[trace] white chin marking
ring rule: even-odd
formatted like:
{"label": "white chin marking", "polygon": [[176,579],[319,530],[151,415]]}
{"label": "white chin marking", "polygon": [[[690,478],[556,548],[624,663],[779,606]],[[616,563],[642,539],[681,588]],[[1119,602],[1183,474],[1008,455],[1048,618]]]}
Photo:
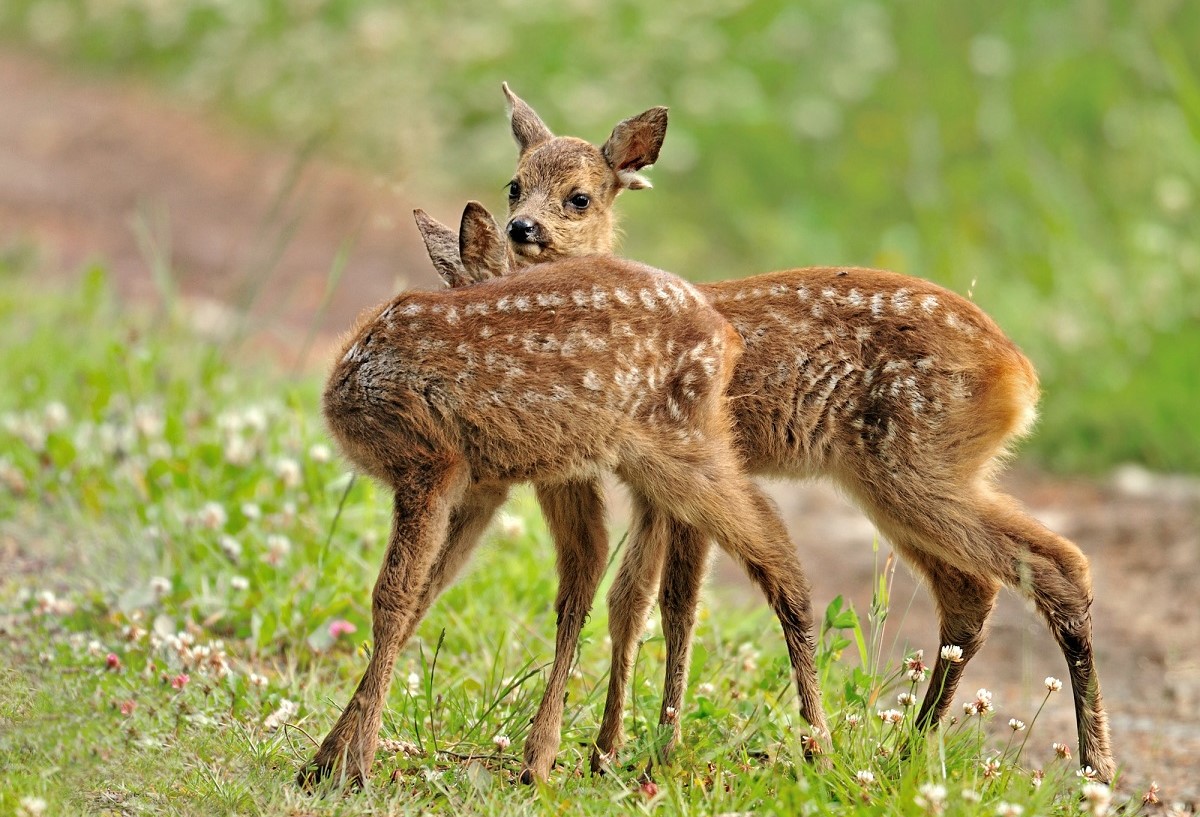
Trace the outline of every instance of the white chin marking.
{"label": "white chin marking", "polygon": [[526,256],[535,257],[541,254],[544,248],[539,244],[535,243],[522,243],[514,245],[518,254]]}

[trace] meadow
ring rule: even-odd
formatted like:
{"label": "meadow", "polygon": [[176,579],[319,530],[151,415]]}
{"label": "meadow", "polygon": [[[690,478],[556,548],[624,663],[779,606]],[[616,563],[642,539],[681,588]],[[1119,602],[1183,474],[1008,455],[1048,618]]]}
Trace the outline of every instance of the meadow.
{"label": "meadow", "polygon": [[[786,656],[766,605],[702,610],[682,727],[686,744],[647,784],[640,772],[663,738],[656,724],[664,645],[653,621],[640,647],[622,763],[600,778],[584,773],[607,678],[606,616],[599,606],[585,628],[577,668],[570,682],[560,764],[546,787],[516,785],[521,747],[553,648],[553,573],[544,566],[551,547],[530,496],[522,495],[499,520],[469,575],[441,597],[401,659],[372,784],[363,793],[305,796],[293,784],[294,774],[332,722],[366,660],[371,585],[387,523],[388,500],[368,481],[351,478],[331,452],[317,416],[318,378],[290,377],[245,362],[234,338],[200,339],[171,307],[132,309],[114,299],[101,266],[88,269],[75,287],[54,292],[10,259],[0,271],[0,353],[7,362],[0,385],[0,542],[7,555],[0,583],[0,709],[0,811],[18,814],[678,814],[783,813],[996,815],[1104,813],[1118,805],[1108,787],[1088,782],[1071,759],[1073,736],[1040,735],[1035,711],[1012,711],[985,689],[968,696],[954,721],[925,741],[911,726],[933,656],[909,650],[900,664],[887,631],[890,574],[882,570],[870,610],[856,611],[837,598],[824,613],[819,661],[835,746],[828,769],[806,765]],[[1044,696],[1063,694],[1048,677]],[[1143,807],[1135,795],[1127,815]]]}

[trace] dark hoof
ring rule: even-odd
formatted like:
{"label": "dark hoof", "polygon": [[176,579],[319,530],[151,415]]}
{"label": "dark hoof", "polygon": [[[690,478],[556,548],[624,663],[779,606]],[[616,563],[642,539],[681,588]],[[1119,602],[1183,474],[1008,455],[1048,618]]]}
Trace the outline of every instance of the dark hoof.
{"label": "dark hoof", "polygon": [[530,768],[526,768],[521,771],[519,778],[520,783],[524,785],[533,785],[536,780],[533,770]]}

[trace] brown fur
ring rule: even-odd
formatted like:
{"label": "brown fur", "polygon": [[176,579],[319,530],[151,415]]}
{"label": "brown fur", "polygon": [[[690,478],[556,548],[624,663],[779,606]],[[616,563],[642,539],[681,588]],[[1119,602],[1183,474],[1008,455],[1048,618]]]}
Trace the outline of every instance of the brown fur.
{"label": "brown fur", "polygon": [[[841,485],[926,581],[939,607],[941,644],[962,646],[965,660],[953,664],[938,658],[918,719],[924,728],[936,724],[946,713],[965,664],[983,643],[987,619],[1002,584],[1023,592],[1045,618],[1068,663],[1079,730],[1080,761],[1108,781],[1116,771],[1091,646],[1091,584],[1087,560],[1074,544],[1046,529],[995,487],[991,476],[1012,441],[1030,429],[1039,393],[1033,366],[985,313],[968,300],[923,280],[882,271],[852,268],[816,268],[785,271],[697,287],[739,332],[747,346],[729,386],[735,438],[748,471],[797,477],[824,476]],[[678,712],[687,669],[699,574],[703,573],[708,548],[705,538],[647,512],[639,517],[610,595],[613,665],[605,714],[593,759],[595,769],[619,747],[621,715],[633,646],[658,588],[668,652],[662,723],[668,723],[667,706]],[[517,173],[523,195],[511,209],[536,223],[537,252],[511,241],[517,262],[613,251],[612,196],[600,197],[586,216],[564,219],[556,201],[575,187],[610,190],[619,184],[618,170],[597,163],[594,148],[569,137],[549,137],[522,151]],[[748,572],[770,597],[782,564]],[[781,620],[788,644],[812,635],[804,623]]]}
{"label": "brown fur", "polygon": [[[306,786],[336,771],[357,782],[369,774],[395,660],[437,593],[462,563],[512,483],[533,480],[559,546],[559,637],[547,694],[530,733],[524,777],[545,778],[559,741],[563,694],[579,631],[603,569],[606,545],[598,474],[611,470],[627,483],[647,518],[679,519],[759,571],[780,564],[784,575],[799,575],[794,553],[780,519],[738,467],[724,397],[742,343],[735,332],[689,284],[660,271],[611,257],[560,260],[529,273],[434,293],[407,292],[366,314],[343,348],[329,376],[322,403],[327,426],[349,461],[395,491],[392,531],[372,599],[374,650],[355,694],[299,779]],[[495,249],[472,243],[502,243],[497,229],[468,228],[480,213],[464,214],[462,261],[467,278],[482,277],[467,260],[495,258]],[[812,617],[806,593],[785,581],[776,594],[779,615],[806,621]],[[817,690],[812,643],[798,645],[795,671]],[[819,698],[805,714],[822,723]]]}

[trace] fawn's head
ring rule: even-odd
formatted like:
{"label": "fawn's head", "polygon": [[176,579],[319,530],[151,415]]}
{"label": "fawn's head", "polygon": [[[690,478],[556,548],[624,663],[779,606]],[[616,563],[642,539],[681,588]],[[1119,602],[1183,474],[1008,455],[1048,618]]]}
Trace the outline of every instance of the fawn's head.
{"label": "fawn's head", "polygon": [[515,262],[523,265],[570,256],[612,253],[615,229],[612,207],[616,197],[623,189],[640,189],[652,186],[638,171],[656,162],[668,123],[666,107],[655,107],[617,124],[609,138],[600,148],[576,137],[555,137],[533,110],[504,84],[503,89],[509,103],[512,132],[520,151],[517,169],[509,186],[509,218],[506,231]]}

